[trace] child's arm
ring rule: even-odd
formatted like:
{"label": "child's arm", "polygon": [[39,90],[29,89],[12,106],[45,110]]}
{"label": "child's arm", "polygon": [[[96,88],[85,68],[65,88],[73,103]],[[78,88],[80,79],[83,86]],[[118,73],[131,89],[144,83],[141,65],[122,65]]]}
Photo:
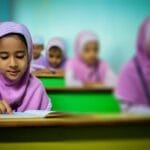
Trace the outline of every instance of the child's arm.
{"label": "child's arm", "polygon": [[91,82],[88,82],[84,83],[84,86],[87,87],[96,88],[100,87],[105,86],[105,84],[101,82],[94,82],[96,83]]}
{"label": "child's arm", "polygon": [[150,108],[146,106],[139,104],[134,104],[130,102],[122,101],[121,102],[121,108],[122,112],[131,113],[150,113]]}
{"label": "child's arm", "polygon": [[[41,93],[42,91],[41,98],[41,107],[40,105],[41,109],[44,109],[50,111],[52,109],[52,105],[51,100],[48,96],[44,87],[43,86],[39,87],[41,88]],[[45,106],[46,106],[46,107],[45,108]]]}
{"label": "child's arm", "polygon": [[32,110],[30,109],[35,110],[51,110],[52,105],[51,100],[48,96],[44,87],[41,83],[42,82],[38,81],[40,82],[37,88],[37,85],[35,89],[35,90],[30,100],[30,104],[29,102],[28,105],[24,105],[26,106],[22,109],[27,110]]}
{"label": "child's arm", "polygon": [[0,114],[5,114],[3,113],[11,114],[12,112],[12,110],[9,104],[4,100],[0,100]]}
{"label": "child's arm", "polygon": [[110,86],[114,86],[112,87],[116,86],[116,84],[117,80],[116,82],[117,78],[115,74],[111,69],[111,68],[108,67],[106,72],[105,81],[104,79],[104,84]]}
{"label": "child's arm", "polygon": [[33,71],[32,70],[32,74],[36,75],[41,74],[51,74],[51,70],[48,68],[44,68],[44,69]]}
{"label": "child's arm", "polygon": [[77,86],[78,87],[83,86],[83,83],[79,80],[76,79],[75,76],[73,69],[68,67],[68,69],[66,66],[65,77],[66,85],[69,86]]}
{"label": "child's arm", "polygon": [[64,69],[57,69],[55,72],[55,74],[60,75],[62,75],[63,77],[64,73]]}

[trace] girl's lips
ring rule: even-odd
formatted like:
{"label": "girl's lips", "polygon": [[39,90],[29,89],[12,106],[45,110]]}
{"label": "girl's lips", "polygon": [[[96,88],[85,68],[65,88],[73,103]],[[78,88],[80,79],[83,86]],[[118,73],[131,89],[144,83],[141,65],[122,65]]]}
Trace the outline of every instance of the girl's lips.
{"label": "girl's lips", "polygon": [[8,73],[12,76],[18,76],[16,75],[20,72],[18,71],[8,71]]}

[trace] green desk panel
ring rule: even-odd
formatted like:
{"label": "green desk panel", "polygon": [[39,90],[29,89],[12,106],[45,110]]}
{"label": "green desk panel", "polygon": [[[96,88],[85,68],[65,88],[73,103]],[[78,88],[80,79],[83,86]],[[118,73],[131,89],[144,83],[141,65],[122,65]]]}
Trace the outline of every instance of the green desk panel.
{"label": "green desk panel", "polygon": [[38,77],[41,81],[43,83],[44,87],[64,87],[65,86],[65,82],[64,77],[57,77],[53,76],[55,77]]}
{"label": "green desk panel", "polygon": [[118,112],[120,111],[118,102],[113,95],[113,93],[112,92],[94,91],[70,91],[64,90],[66,91],[54,90],[47,91],[48,95],[51,99],[53,105],[52,110],[57,111],[69,112],[82,113],[113,113]]}

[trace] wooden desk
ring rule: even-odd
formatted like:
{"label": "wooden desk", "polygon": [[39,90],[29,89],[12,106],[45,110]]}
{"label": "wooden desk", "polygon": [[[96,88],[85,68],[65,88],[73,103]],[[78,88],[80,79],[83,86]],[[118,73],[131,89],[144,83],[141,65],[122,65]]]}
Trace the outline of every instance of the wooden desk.
{"label": "wooden desk", "polygon": [[64,77],[63,75],[51,74],[36,74],[36,78],[37,76],[41,81],[45,87],[64,87],[65,86],[65,82]]}
{"label": "wooden desk", "polygon": [[53,108],[54,111],[73,112],[79,113],[83,112],[101,113],[106,113],[119,112],[120,110],[118,101],[116,99],[113,94],[113,89],[110,87],[103,87],[94,89],[92,88],[74,88],[68,87],[70,88],[64,87],[66,88],[46,88],[48,95],[51,99],[52,100]]}
{"label": "wooden desk", "polygon": [[150,116],[144,116],[138,117],[140,116],[112,115],[103,116],[101,115],[92,115],[88,116],[78,115],[77,116],[61,118],[25,119],[0,119],[0,150],[5,150],[13,149],[11,150],[22,149],[27,149],[36,148],[37,150],[46,149],[68,149],[66,150],[73,149],[98,149],[96,150],[103,149],[127,149],[132,148],[132,150],[136,149],[142,149],[149,148],[150,144]]}

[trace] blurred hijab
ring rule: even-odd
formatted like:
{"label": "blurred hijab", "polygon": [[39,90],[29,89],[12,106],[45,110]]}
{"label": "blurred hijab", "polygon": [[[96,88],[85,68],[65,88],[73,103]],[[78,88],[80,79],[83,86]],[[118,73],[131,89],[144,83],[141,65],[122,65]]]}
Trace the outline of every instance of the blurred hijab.
{"label": "blurred hijab", "polygon": [[83,31],[78,34],[78,35],[75,42],[75,58],[74,58],[68,62],[69,66],[73,69],[75,73],[75,77],[84,83],[85,82],[103,82],[105,77],[108,66],[105,62],[101,60],[97,60],[97,61],[94,65],[90,66],[89,66],[86,64],[84,62],[81,58],[81,52],[82,52],[85,45],[86,44],[89,42],[93,41],[98,43],[99,45],[99,40],[97,36],[97,35],[90,31]]}
{"label": "blurred hijab", "polygon": [[9,103],[13,110],[20,111],[24,111],[27,109],[46,109],[48,105],[49,102],[47,96],[42,94],[44,90],[43,87],[41,85],[40,81],[32,75],[30,73],[30,67],[32,56],[32,41],[31,36],[28,30],[24,25],[13,22],[4,22],[0,24],[0,38],[1,38],[6,35],[11,34],[17,34],[22,35],[25,39],[27,44],[28,56],[28,64],[27,68],[25,72],[21,78],[15,81],[11,81],[8,79],[0,72],[0,100],[7,100],[8,104]]}
{"label": "blurred hijab", "polygon": [[142,104],[146,105],[150,105],[150,54],[150,46],[148,48],[148,44],[150,45],[148,42],[150,42],[150,17],[149,17],[145,19],[140,28],[138,34],[136,46],[136,52],[135,57],[131,60],[130,60],[128,64],[124,66],[124,67],[120,73],[120,75],[118,81],[116,92],[117,97],[122,100],[125,100],[132,103]]}

